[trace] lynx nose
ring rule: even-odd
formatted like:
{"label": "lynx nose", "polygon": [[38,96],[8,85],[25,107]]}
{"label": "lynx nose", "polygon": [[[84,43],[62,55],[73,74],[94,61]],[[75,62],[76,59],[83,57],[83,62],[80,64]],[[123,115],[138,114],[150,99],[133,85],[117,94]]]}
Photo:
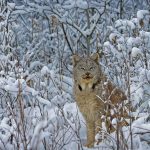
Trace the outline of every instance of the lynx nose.
{"label": "lynx nose", "polygon": [[91,74],[88,72],[86,72],[86,76],[89,76]]}
{"label": "lynx nose", "polygon": [[81,77],[84,79],[88,80],[93,78],[93,76],[88,72],[87,72]]}

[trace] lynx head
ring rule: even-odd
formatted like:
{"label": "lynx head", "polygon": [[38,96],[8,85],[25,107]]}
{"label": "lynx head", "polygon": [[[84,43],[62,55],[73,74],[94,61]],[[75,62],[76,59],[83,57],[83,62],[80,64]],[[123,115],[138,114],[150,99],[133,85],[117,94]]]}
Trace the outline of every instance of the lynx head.
{"label": "lynx head", "polygon": [[100,74],[99,57],[98,53],[94,53],[92,56],[84,58],[79,57],[81,56],[74,55],[73,58],[73,72],[75,81],[82,86],[83,84],[84,86],[88,84],[89,88],[90,87],[95,83],[96,83],[99,78]]}

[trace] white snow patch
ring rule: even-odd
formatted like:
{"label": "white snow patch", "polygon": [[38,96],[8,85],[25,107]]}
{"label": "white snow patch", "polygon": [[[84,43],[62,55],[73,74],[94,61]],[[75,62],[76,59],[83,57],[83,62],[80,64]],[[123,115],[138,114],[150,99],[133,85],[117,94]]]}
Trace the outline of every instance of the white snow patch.
{"label": "white snow patch", "polygon": [[115,33],[111,33],[109,36],[109,40],[112,42],[114,42],[116,39],[118,35]]}
{"label": "white snow patch", "polygon": [[36,97],[40,103],[46,105],[50,107],[51,105],[50,101],[47,100],[41,97],[38,96]]}
{"label": "white snow patch", "polygon": [[132,49],[131,56],[133,57],[137,57],[138,55],[142,55],[142,53],[141,49],[137,48],[138,47],[133,47]]}
{"label": "white snow patch", "polygon": [[44,66],[41,70],[41,74],[42,76],[46,75],[50,73],[50,71],[47,66]]}
{"label": "white snow patch", "polygon": [[137,13],[137,18],[139,19],[143,19],[145,15],[150,15],[150,12],[147,10],[139,10]]}
{"label": "white snow patch", "polygon": [[81,8],[82,9],[87,9],[88,8],[88,4],[87,1],[83,0],[77,0],[76,3],[77,7]]}
{"label": "white snow patch", "polygon": [[8,7],[12,9],[14,9],[16,5],[14,4],[16,3],[7,3]]}
{"label": "white snow patch", "polygon": [[115,22],[115,26],[116,28],[125,29],[128,27],[133,30],[134,28],[135,30],[135,25],[132,21],[126,20],[120,20],[122,19],[118,20]]}

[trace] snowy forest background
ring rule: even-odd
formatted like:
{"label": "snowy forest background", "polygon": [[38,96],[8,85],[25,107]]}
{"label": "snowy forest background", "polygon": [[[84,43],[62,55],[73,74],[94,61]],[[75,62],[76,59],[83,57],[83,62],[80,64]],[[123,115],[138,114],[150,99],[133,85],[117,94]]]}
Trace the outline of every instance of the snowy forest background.
{"label": "snowy forest background", "polygon": [[72,76],[72,61],[71,59],[73,54],[88,55],[94,52],[99,52],[101,55],[100,65],[101,63],[103,70],[114,83],[124,90],[130,103],[134,107],[134,111],[130,114],[135,117],[135,121],[129,120],[130,126],[124,127],[119,131],[108,135],[103,141],[92,149],[107,150],[146,150],[150,149],[150,53],[150,0],[54,0],[0,0],[0,150],[69,150],[87,150],[83,145],[86,140],[86,126],[83,118],[76,105],[72,92],[72,87],[73,83]]}

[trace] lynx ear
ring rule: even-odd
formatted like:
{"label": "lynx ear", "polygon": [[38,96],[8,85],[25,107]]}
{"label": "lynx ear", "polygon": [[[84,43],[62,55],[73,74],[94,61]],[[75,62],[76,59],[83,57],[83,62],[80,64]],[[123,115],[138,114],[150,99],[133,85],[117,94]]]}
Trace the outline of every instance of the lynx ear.
{"label": "lynx ear", "polygon": [[91,56],[89,57],[97,63],[99,63],[99,54],[98,53],[95,53]]}
{"label": "lynx ear", "polygon": [[77,55],[73,55],[73,59],[72,57],[73,62],[73,66],[75,66],[79,61],[81,59],[80,56]]}

